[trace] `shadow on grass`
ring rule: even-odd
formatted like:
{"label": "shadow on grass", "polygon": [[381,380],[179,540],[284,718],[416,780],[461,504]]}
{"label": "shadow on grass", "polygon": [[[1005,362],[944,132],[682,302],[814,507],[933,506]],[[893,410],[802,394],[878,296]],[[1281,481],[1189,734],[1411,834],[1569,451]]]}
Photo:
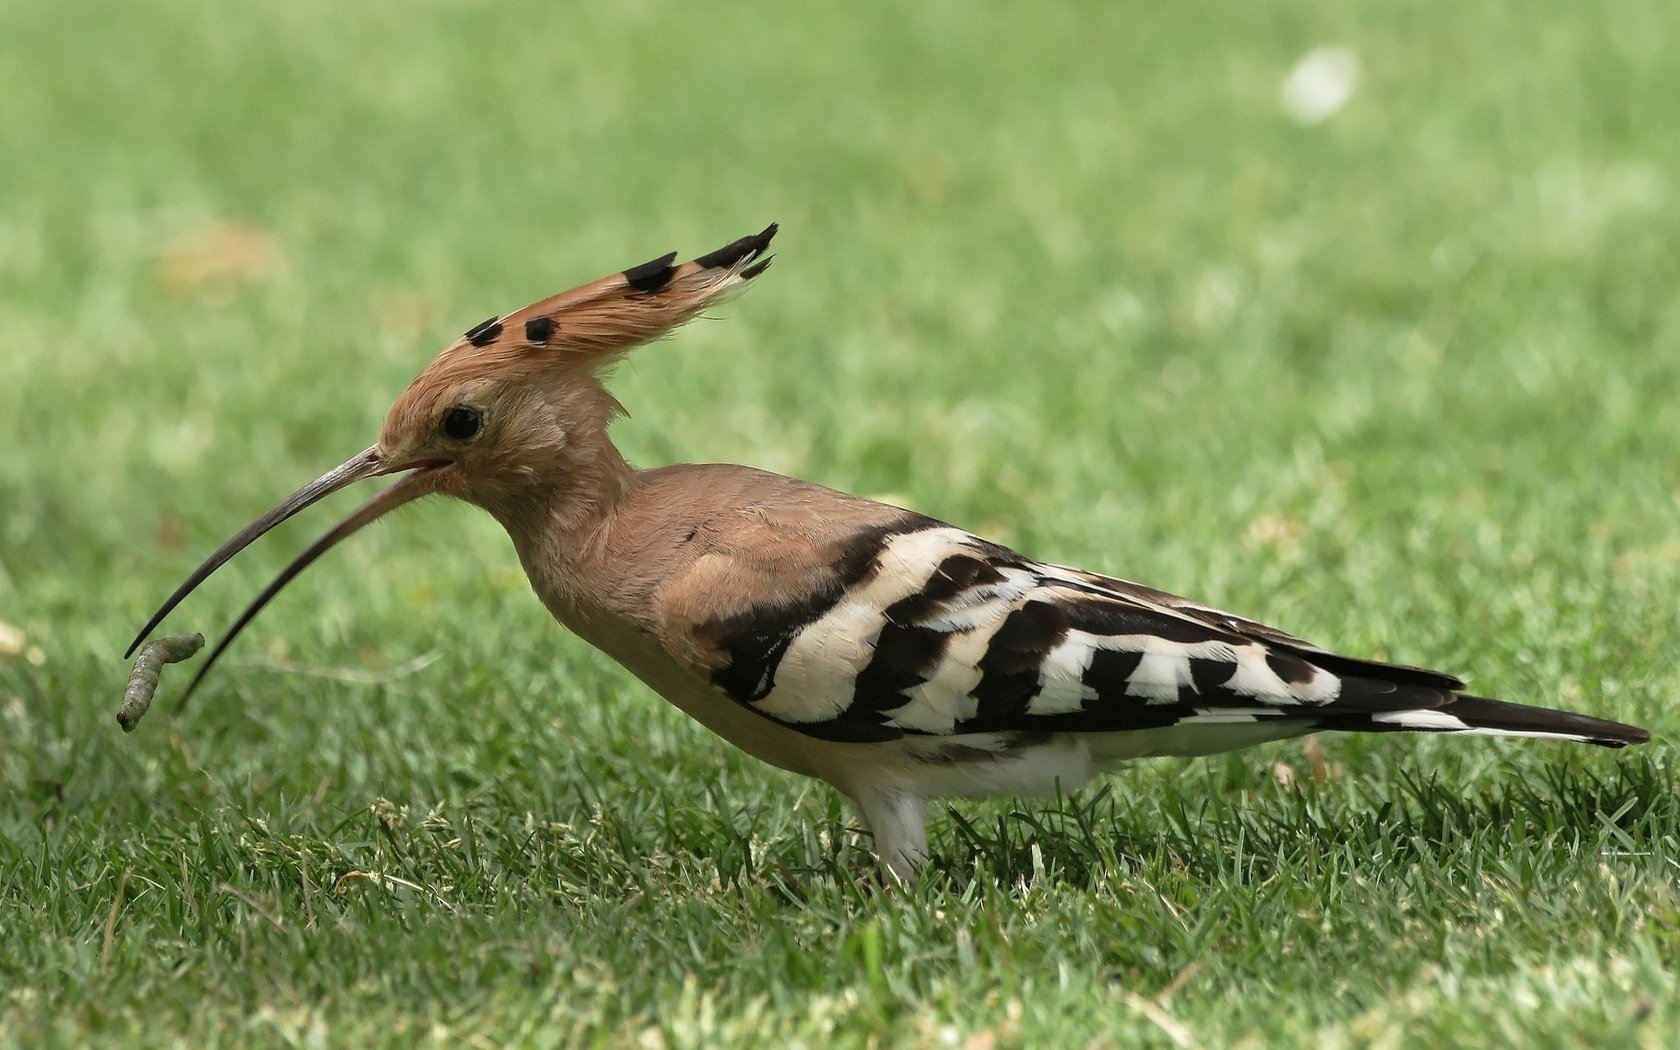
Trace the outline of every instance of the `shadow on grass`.
{"label": "shadow on grass", "polygon": [[1431,774],[1403,771],[1374,780],[1283,785],[1268,781],[1246,789],[1142,797],[1117,782],[1047,802],[1021,803],[987,818],[971,819],[958,804],[946,812],[954,833],[935,846],[929,873],[959,885],[983,876],[1008,884],[1047,879],[1059,884],[1088,888],[1144,871],[1176,870],[1195,881],[1255,883],[1305,871],[1387,871],[1412,866],[1428,870],[1505,858],[1531,864],[1577,857],[1647,857],[1662,861],[1680,824],[1675,753],[1655,750],[1625,757],[1608,770],[1568,763],[1531,770],[1511,765],[1502,775],[1465,786]]}

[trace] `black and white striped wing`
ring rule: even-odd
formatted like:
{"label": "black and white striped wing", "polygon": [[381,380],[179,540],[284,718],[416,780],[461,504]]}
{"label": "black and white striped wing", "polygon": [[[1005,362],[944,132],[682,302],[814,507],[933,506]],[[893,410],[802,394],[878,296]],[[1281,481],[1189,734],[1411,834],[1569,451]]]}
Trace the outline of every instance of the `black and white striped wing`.
{"label": "black and white striped wing", "polygon": [[840,741],[885,741],[911,734],[949,735],[1024,731],[1121,732],[1195,722],[1251,722],[1278,717],[1337,724],[1352,718],[1382,729],[1384,712],[1440,707],[1463,683],[1448,674],[1338,657],[1273,629],[1151,589],[1070,568],[1040,564],[944,524],[908,514],[900,526],[859,537],[850,572],[805,600],[734,620],[733,636],[714,639],[729,659],[713,673],[714,682],[757,712],[814,736]]}

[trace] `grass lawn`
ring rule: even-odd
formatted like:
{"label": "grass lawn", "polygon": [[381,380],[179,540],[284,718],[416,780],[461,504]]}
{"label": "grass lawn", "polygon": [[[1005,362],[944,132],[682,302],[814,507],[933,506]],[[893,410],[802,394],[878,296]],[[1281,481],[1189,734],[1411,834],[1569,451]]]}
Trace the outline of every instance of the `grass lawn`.
{"label": "grass lawn", "polygon": [[[1680,93],[1673,89],[1673,0],[1627,0],[1611,13],[1576,3],[1073,3],[991,10],[955,0],[823,5],[380,3],[10,0],[0,8],[0,1032],[6,1044],[706,1046],[1666,1046],[1680,1029],[1680,676],[1675,657],[1680,589]],[[282,495],[372,441],[386,404],[437,349],[479,319],[675,248],[703,252],[776,219],[779,263],[737,303],[627,362],[614,387],[633,415],[614,431],[633,462],[742,461],[909,505],[1025,551],[1181,591],[1342,649],[1464,672],[1478,691],[1646,724],[1659,739],[1631,752],[1482,739],[1322,737],[1207,760],[1145,762],[1073,798],[938,806],[930,875],[907,893],[879,893],[836,796],[735,753],[546,618],[495,523],[467,507],[426,503],[335,552],[275,604],[182,718],[157,710],[129,737],[114,725],[130,633],[203,554]],[[168,622],[214,636],[287,558],[360,495],[344,495],[238,559]],[[1349,47],[1360,71],[1347,105],[1317,124],[1287,114],[1280,85],[1309,50]]]}

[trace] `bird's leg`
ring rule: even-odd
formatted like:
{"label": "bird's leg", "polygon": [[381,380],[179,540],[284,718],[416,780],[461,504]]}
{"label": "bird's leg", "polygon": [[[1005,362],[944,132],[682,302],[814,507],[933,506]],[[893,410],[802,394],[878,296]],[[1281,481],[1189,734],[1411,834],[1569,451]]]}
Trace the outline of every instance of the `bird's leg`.
{"label": "bird's leg", "polygon": [[851,797],[866,832],[872,836],[875,855],[884,868],[900,881],[906,883],[914,881],[917,869],[927,856],[926,818],[926,801],[919,794],[892,787],[862,789]]}

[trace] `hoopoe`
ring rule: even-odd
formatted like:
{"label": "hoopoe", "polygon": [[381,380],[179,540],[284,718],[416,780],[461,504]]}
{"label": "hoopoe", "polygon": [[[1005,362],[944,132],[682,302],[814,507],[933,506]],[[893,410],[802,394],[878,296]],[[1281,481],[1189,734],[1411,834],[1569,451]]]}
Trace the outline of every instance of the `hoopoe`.
{"label": "hoopoe", "polygon": [[310,483],[231,538],[188,577],[138,634],[136,646],[213,571],[265,532],[329,494],[369,477],[403,474],[308,547],[240,616],[188,688],[188,696],[228,645],[282,587],[326,551],[378,517],[429,494],[449,495],[486,509],[507,530],[535,592],[560,624],[610,656],[695,720],[766,763],[827,781],[850,799],[884,866],[907,879],[926,856],[926,805],[932,797],[1040,794],[1072,789],[1124,761],[1147,756],[1199,756],[1324,730],[1558,738],[1616,747],[1647,741],[1647,731],[1613,721],[1471,696],[1453,674],[1338,655],[1276,629],[1151,588],[1077,568],[1041,563],[945,523],[906,510],[745,466],[709,464],[635,469],[607,436],[620,407],[602,384],[601,370],[630,348],[659,336],[766,272],[774,226],[678,266],[675,252],[472,327],[426,366],[390,408],[377,443]]}

